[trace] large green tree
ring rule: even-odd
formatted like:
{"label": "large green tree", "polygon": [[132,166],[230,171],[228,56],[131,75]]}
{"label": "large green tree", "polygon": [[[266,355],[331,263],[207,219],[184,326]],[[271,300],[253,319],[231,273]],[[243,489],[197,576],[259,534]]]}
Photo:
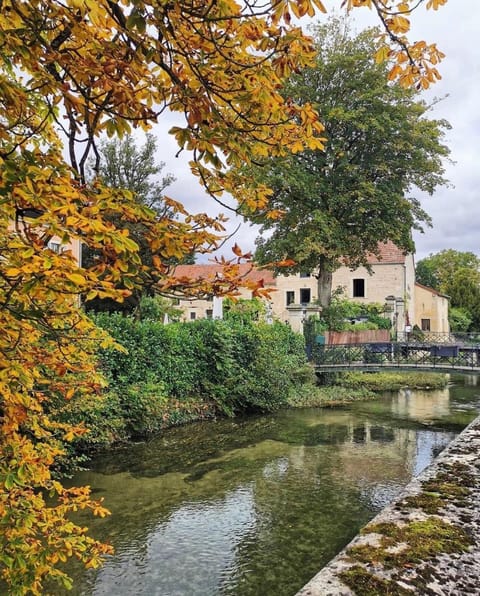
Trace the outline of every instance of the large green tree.
{"label": "large green tree", "polygon": [[[453,330],[480,330],[480,258],[472,252],[464,252],[451,249],[446,249],[419,261],[416,267],[416,277],[418,282],[429,286],[449,296],[452,309],[450,313],[450,323]],[[463,317],[462,325],[458,326],[459,310]],[[465,316],[469,323],[465,324]]]}
{"label": "large green tree", "polygon": [[419,261],[416,266],[416,278],[418,282],[447,294],[451,287],[452,278],[462,269],[470,270],[472,277],[477,277],[480,270],[480,258],[472,252],[464,252],[451,249],[445,249],[435,254],[431,254],[427,257]]}
{"label": "large green tree", "polygon": [[273,188],[271,207],[284,214],[278,219],[271,218],[271,213],[256,214],[251,218],[262,225],[257,244],[256,258],[261,264],[292,259],[296,262],[288,268],[288,272],[309,271],[318,275],[318,299],[326,307],[330,301],[332,272],[342,264],[355,267],[366,263],[368,253],[375,253],[379,242],[390,240],[406,251],[413,251],[412,228],[421,229],[422,224],[429,223],[429,218],[414,195],[418,190],[432,194],[436,187],[445,183],[442,160],[450,152],[443,142],[444,131],[449,127],[448,122],[431,119],[428,115],[429,106],[418,98],[418,92],[388,81],[388,66],[375,62],[376,40],[373,29],[352,37],[345,21],[332,18],[327,25],[315,27],[317,54],[315,66],[291,77],[284,90],[285,96],[295,102],[311,102],[320,113],[325,127],[327,142],[324,150],[309,150],[282,157],[268,159],[253,170],[253,177]]}

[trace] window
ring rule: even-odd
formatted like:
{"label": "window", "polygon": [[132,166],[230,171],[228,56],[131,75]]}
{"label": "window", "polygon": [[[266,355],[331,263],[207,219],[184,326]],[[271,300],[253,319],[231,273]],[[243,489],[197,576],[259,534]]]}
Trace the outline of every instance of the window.
{"label": "window", "polygon": [[310,303],[311,298],[311,294],[310,289],[300,289],[300,302],[302,305]]}
{"label": "window", "polygon": [[421,327],[422,331],[430,331],[430,319],[421,319]]}
{"label": "window", "polygon": [[212,319],[213,317],[213,309],[207,309],[206,312],[206,318],[208,319]]}
{"label": "window", "polygon": [[312,275],[310,273],[306,272],[300,272],[299,277],[302,278],[308,278]]}
{"label": "window", "polygon": [[190,320],[195,320],[196,318],[196,312],[191,311],[190,314]]}
{"label": "window", "polygon": [[353,297],[365,297],[365,280],[361,278],[356,278],[358,279],[353,279]]}
{"label": "window", "polygon": [[288,306],[294,303],[295,301],[295,292],[293,291],[287,291],[286,294],[286,305]]}
{"label": "window", "polygon": [[54,252],[58,254],[60,253],[60,243],[50,241],[48,244],[48,248]]}

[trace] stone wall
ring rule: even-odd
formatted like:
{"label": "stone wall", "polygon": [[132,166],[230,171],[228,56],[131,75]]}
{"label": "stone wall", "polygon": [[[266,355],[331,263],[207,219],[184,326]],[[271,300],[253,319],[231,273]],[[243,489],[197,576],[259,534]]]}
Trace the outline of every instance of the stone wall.
{"label": "stone wall", "polygon": [[424,472],[410,483],[396,501],[386,508],[369,523],[353,541],[349,544],[300,591],[296,596],[345,596],[364,594],[383,596],[388,594],[404,596],[422,594],[437,595],[480,595],[480,416],[456,438]]}

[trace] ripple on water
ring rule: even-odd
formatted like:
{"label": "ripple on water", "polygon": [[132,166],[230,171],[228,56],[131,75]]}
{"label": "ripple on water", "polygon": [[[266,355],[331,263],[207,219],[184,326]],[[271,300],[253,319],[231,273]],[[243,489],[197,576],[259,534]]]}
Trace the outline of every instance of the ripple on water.
{"label": "ripple on water", "polygon": [[212,594],[212,586],[222,582],[222,578],[229,575],[234,565],[236,544],[255,532],[256,518],[252,488],[247,486],[234,491],[221,500],[190,503],[185,503],[149,533],[147,541],[141,544],[135,542],[118,549],[116,555],[98,572],[91,594],[124,596],[136,594],[148,596],[159,595],[184,596],[188,594]]}

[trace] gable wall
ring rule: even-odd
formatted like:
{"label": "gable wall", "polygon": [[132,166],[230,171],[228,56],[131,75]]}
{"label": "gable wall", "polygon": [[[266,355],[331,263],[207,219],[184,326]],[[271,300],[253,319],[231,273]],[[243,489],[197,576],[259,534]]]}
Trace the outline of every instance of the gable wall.
{"label": "gable wall", "polygon": [[415,289],[415,323],[422,329],[422,319],[430,320],[430,332],[449,333],[448,310],[448,299],[432,290],[416,284]]}

